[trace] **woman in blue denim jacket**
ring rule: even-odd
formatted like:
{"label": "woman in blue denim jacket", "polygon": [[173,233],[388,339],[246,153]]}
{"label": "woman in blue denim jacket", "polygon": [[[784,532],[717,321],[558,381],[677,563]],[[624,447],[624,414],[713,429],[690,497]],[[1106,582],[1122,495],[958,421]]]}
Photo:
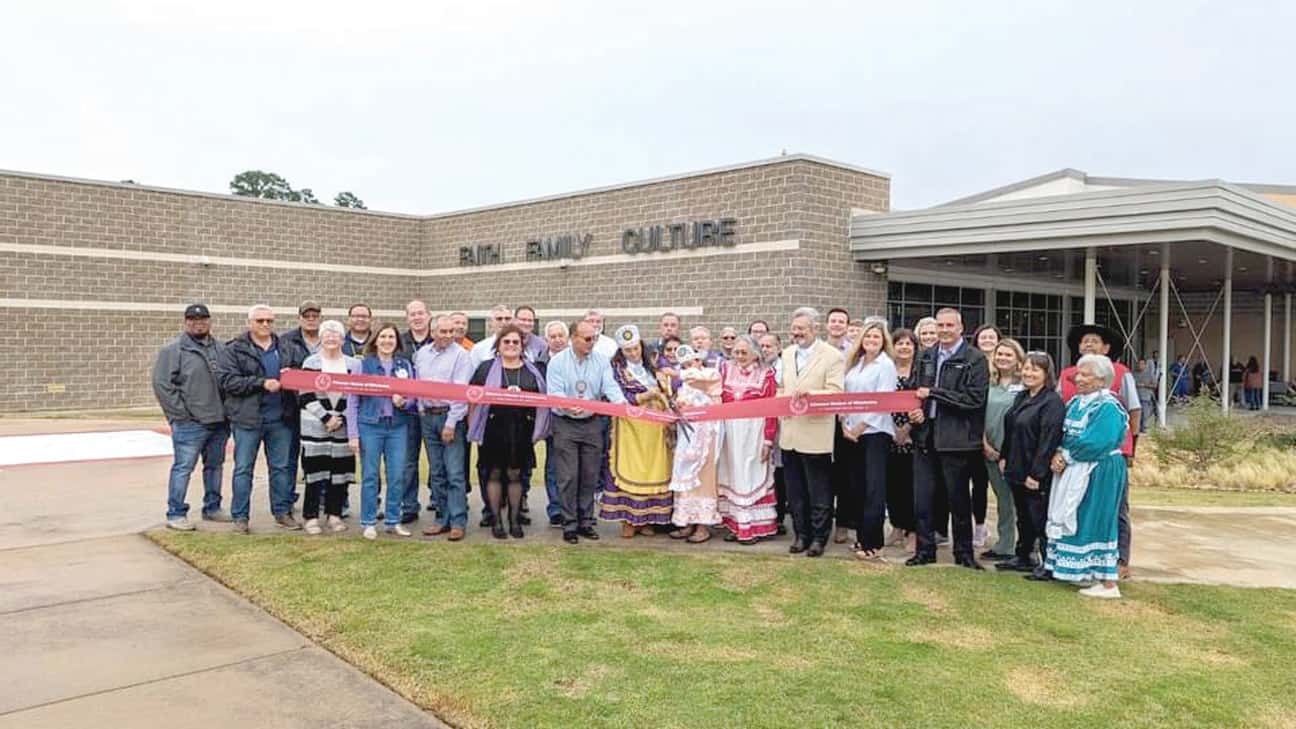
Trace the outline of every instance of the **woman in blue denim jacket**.
{"label": "woman in blue denim jacket", "polygon": [[[407,419],[400,416],[399,411],[414,412],[417,400],[399,395],[385,396],[349,394],[346,416],[350,449],[360,454],[362,473],[361,508],[361,525],[365,539],[377,539],[376,527],[380,461],[385,462],[387,486],[385,522],[387,532],[406,537],[412,533],[400,524],[400,512],[404,487],[403,472],[407,456],[406,437]],[[414,380],[414,367],[408,358],[399,352],[399,331],[394,325],[384,324],[366,346],[360,368],[360,374],[386,376]]]}

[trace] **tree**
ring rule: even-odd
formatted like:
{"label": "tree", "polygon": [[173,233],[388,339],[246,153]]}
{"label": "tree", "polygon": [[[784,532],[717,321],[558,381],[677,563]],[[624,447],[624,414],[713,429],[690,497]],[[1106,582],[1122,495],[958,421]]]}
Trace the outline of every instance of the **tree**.
{"label": "tree", "polygon": [[339,207],[365,210],[367,208],[363,201],[350,191],[345,191],[337,194],[334,200],[334,204]]}
{"label": "tree", "polygon": [[292,190],[287,180],[277,174],[258,170],[249,170],[236,175],[230,183],[230,191],[236,195],[276,200],[295,200],[293,196],[299,194]]}
{"label": "tree", "polygon": [[290,195],[288,199],[294,202],[300,202],[310,204],[321,204],[319,200],[310,188],[303,188],[299,191],[291,191]]}

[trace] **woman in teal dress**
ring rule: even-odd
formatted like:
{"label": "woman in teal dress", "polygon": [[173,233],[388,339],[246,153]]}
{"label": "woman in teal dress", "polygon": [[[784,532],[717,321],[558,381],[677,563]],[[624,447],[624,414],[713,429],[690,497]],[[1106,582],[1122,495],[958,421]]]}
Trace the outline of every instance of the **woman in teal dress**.
{"label": "woman in teal dress", "polygon": [[1052,470],[1060,476],[1055,480],[1051,491],[1046,529],[1048,538],[1046,565],[1056,579],[1076,583],[1094,583],[1080,591],[1082,595],[1100,598],[1119,598],[1118,577],[1118,511],[1127,481],[1126,462],[1120,451],[1127,428],[1128,414],[1109,389],[1115,373],[1111,361],[1103,355],[1084,355],[1077,363],[1076,385],[1078,393],[1069,404],[1063,426],[1063,442],[1053,459]]}

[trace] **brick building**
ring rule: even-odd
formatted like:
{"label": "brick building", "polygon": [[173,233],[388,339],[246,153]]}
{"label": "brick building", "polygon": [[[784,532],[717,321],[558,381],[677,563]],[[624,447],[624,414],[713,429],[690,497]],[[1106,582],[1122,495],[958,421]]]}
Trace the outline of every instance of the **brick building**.
{"label": "brick building", "polygon": [[0,398],[4,411],[98,408],[152,404],[148,373],[158,347],[181,329],[184,305],[201,300],[213,310],[216,336],[227,339],[243,331],[248,306],[260,302],[272,304],[285,328],[295,324],[296,302],[311,297],[324,303],[326,317],[343,317],[350,302],[370,303],[379,319],[403,322],[403,304],[413,298],[424,298],[435,313],[460,308],[479,318],[495,303],[534,305],[541,320],[574,318],[592,306],[605,310],[610,324],[637,323],[650,333],[662,311],[679,312],[686,325],[739,326],[763,317],[781,331],[795,306],[843,306],[860,315],[884,313],[887,283],[868,263],[855,262],[847,244],[852,217],[889,210],[889,176],[811,156],[791,155],[729,167],[433,216],[400,215],[0,171],[0,356],[15,366]]}

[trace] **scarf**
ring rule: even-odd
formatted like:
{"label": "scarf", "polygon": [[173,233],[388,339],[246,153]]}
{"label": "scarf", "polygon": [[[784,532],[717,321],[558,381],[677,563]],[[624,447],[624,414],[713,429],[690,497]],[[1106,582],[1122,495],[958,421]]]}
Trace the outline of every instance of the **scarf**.
{"label": "scarf", "polygon": [[[486,425],[491,405],[476,405],[470,414],[468,430],[469,440],[480,444],[484,437]],[[532,443],[543,439],[548,435],[550,423],[550,410],[546,408],[536,408],[536,417],[532,435]],[[503,372],[502,359],[497,356],[493,360],[484,383],[486,387],[499,388],[503,385]],[[546,384],[543,376],[534,364],[523,358],[522,364],[534,377],[541,393],[546,392]]]}

